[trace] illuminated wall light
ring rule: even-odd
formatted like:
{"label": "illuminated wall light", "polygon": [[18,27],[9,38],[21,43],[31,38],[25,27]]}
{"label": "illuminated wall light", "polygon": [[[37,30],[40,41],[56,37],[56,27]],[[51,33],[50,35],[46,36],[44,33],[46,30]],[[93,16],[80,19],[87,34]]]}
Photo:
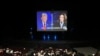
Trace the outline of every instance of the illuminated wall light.
{"label": "illuminated wall light", "polygon": [[30,36],[32,40],[34,39],[32,31],[32,26],[30,29]]}
{"label": "illuminated wall light", "polygon": [[48,34],[48,40],[50,40],[50,36]]}
{"label": "illuminated wall light", "polygon": [[43,36],[43,40],[46,40],[46,36],[44,34]]}
{"label": "illuminated wall light", "polygon": [[55,34],[54,39],[55,40],[57,40],[57,36]]}

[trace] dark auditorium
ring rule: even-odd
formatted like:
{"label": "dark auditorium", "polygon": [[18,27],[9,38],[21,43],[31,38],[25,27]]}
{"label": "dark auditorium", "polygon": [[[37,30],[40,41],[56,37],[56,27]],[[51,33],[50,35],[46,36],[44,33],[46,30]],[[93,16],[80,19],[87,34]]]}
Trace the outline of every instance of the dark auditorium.
{"label": "dark auditorium", "polygon": [[[93,21],[86,17],[85,17],[85,13],[84,16],[85,18],[82,18],[81,15],[81,4],[79,0],[77,3],[75,2],[57,1],[53,1],[49,0],[44,1],[42,0],[36,2],[32,1],[16,1],[16,2],[12,4],[11,2],[4,8],[6,9],[4,12],[4,18],[0,18],[2,19],[1,21],[3,22],[0,28],[3,28],[1,29],[0,46],[0,56],[100,56],[100,43],[99,34],[95,31],[99,31],[95,29],[97,24]],[[93,26],[94,24],[95,26],[95,27]],[[90,22],[87,22],[88,21]]]}

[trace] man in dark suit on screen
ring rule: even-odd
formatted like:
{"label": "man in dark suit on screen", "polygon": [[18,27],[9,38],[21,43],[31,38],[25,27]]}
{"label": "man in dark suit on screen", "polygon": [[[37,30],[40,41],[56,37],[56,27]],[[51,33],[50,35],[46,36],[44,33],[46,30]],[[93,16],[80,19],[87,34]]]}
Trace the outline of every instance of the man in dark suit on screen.
{"label": "man in dark suit on screen", "polygon": [[42,13],[41,19],[42,23],[42,27],[41,25],[42,29],[42,30],[46,30],[47,24],[47,14],[46,13]]}
{"label": "man in dark suit on screen", "polygon": [[67,20],[66,22],[67,18],[67,15],[65,13],[61,13],[59,16],[59,19],[56,23],[55,21],[53,28],[54,26],[55,30],[67,30]]}

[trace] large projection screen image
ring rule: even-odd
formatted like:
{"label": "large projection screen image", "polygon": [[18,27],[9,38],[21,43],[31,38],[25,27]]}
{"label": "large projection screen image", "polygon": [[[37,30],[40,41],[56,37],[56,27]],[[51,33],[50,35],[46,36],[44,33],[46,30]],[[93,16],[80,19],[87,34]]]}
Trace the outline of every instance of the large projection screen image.
{"label": "large projection screen image", "polygon": [[67,31],[68,30],[67,25],[67,20],[68,18],[67,13],[68,15],[67,11],[37,11],[37,31]]}

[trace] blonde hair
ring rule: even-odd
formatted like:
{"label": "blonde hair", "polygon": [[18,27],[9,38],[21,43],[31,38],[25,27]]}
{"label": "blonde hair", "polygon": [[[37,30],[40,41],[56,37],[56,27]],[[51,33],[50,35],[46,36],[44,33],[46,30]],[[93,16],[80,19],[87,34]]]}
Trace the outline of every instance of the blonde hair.
{"label": "blonde hair", "polygon": [[47,13],[42,13],[42,16],[47,16]]}

